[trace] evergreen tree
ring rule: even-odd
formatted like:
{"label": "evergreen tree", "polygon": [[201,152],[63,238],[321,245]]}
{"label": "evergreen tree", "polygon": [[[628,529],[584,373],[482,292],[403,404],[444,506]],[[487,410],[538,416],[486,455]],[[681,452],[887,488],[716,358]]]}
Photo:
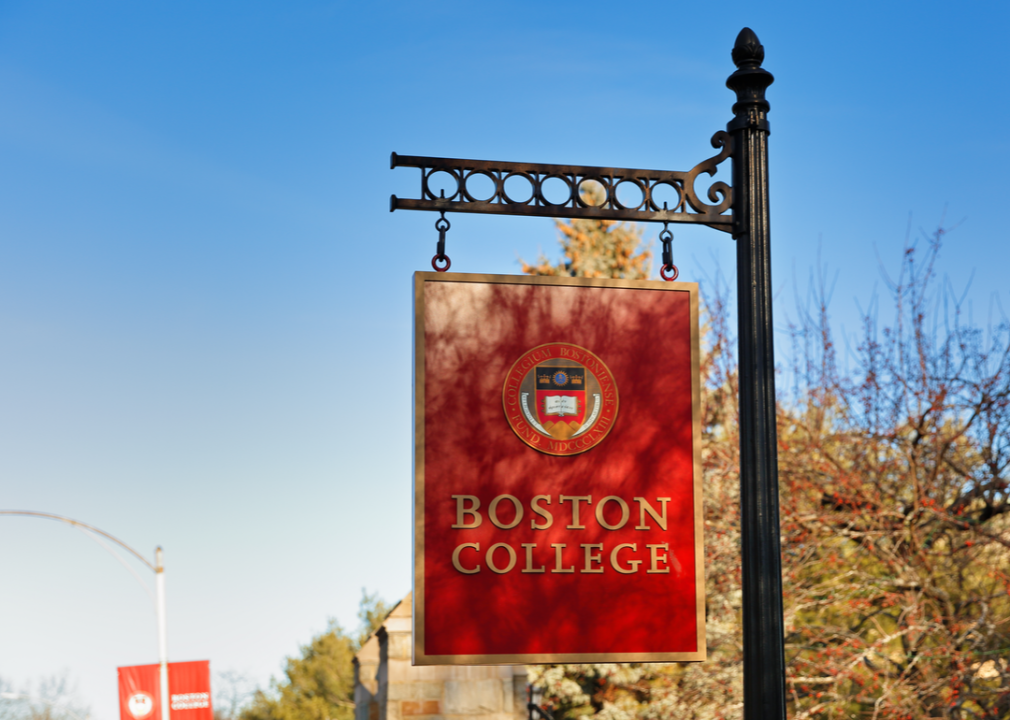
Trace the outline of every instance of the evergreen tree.
{"label": "evergreen tree", "polygon": [[[525,274],[548,276],[604,277],[630,279],[648,279],[651,271],[652,253],[649,247],[642,247],[643,229],[631,224],[609,220],[592,220],[577,219],[566,222],[555,221],[564,258],[561,262],[554,264],[542,253],[535,266],[520,260]],[[601,205],[605,199],[604,190],[598,183],[584,183],[581,195],[586,203],[593,206]]]}
{"label": "evergreen tree", "polygon": [[302,647],[300,657],[287,658],[284,681],[272,681],[270,691],[257,690],[249,706],[242,711],[239,720],[352,720],[354,713],[354,674],[352,662],[354,655],[370,634],[381,625],[391,608],[375,594],[369,595],[363,591],[358,615],[361,625],[357,637],[347,633],[336,621],[331,620],[326,631],[313,638],[310,643]]}

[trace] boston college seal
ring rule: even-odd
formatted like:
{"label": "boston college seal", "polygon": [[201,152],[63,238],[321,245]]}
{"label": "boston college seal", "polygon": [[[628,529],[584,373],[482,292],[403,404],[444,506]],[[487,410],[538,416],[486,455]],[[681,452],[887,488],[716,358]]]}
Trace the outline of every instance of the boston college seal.
{"label": "boston college seal", "polygon": [[616,419],[618,408],[618,395],[615,381],[608,367],[593,353],[579,346],[559,342],[541,345],[527,351],[515,362],[506,377],[503,390],[503,404],[506,417],[512,429],[523,442],[543,453],[562,456],[574,455],[593,448],[607,436]]}

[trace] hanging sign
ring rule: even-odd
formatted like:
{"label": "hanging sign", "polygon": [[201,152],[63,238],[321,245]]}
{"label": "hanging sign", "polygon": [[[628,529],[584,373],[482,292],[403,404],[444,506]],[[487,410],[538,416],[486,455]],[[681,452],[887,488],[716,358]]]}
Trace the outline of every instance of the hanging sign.
{"label": "hanging sign", "polygon": [[[170,720],[213,720],[210,679],[209,661],[168,662],[169,700]],[[161,720],[160,681],[160,666],[156,664],[118,667],[120,707],[121,720]]]}
{"label": "hanging sign", "polygon": [[415,275],[415,402],[413,660],[417,665],[694,661],[705,659],[701,476],[700,467],[698,297],[697,284],[599,279],[421,273]]}

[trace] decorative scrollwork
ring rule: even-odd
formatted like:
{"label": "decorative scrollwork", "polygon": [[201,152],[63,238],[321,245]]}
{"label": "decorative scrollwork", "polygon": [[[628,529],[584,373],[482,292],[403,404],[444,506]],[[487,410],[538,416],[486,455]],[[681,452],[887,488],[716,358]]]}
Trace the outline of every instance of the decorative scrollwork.
{"label": "decorative scrollwork", "polygon": [[[391,197],[390,210],[403,209],[580,218],[704,224],[727,232],[731,232],[732,216],[728,213],[732,202],[732,189],[726,182],[717,182],[708,187],[707,198],[711,204],[700,201],[694,184],[701,173],[716,174],[718,165],[731,156],[732,138],[721,130],[712,137],[712,145],[722,151],[685,172],[503,162],[391,155],[391,167],[418,167],[421,171],[421,197],[417,199]],[[436,194],[431,180],[436,173],[447,173],[455,185]],[[494,189],[484,193],[477,193],[475,178],[484,178],[484,184]],[[597,183],[603,195],[585,192],[588,183]],[[658,198],[662,193],[671,198],[663,203]]]}
{"label": "decorative scrollwork", "polygon": [[711,185],[706,196],[714,205],[707,205],[699,201],[695,192],[695,181],[700,172],[706,172],[711,176],[715,175],[719,164],[730,157],[732,149],[732,138],[726,131],[719,131],[711,138],[711,143],[714,148],[722,148],[721,152],[716,156],[698,164],[687,173],[688,178],[685,184],[687,201],[693,210],[699,213],[720,215],[731,207],[732,199],[732,190],[728,184],[720,181]]}

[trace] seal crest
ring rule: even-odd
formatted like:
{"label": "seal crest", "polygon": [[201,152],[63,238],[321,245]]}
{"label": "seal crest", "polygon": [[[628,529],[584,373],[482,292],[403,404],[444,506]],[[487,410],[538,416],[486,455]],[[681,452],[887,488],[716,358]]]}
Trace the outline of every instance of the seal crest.
{"label": "seal crest", "polygon": [[517,359],[506,376],[503,391],[503,405],[506,418],[511,428],[524,443],[545,454],[567,456],[587,451],[600,443],[613,427],[618,411],[618,393],[613,375],[603,361],[589,350],[569,343],[555,342],[533,347]]}

